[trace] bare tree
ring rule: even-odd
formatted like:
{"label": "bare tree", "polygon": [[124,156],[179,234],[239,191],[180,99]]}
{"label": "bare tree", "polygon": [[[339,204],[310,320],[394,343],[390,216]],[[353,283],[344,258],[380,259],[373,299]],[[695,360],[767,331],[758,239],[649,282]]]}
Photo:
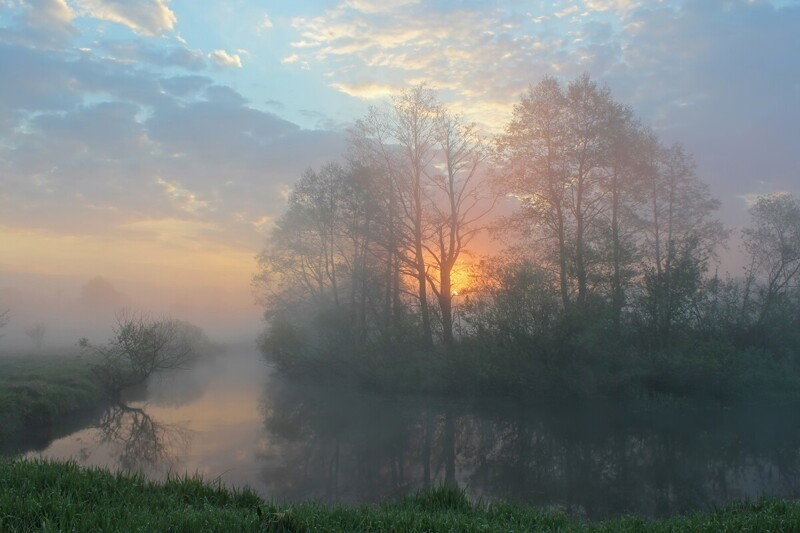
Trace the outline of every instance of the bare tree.
{"label": "bare tree", "polygon": [[385,109],[372,108],[367,116],[357,124],[352,136],[353,147],[367,163],[379,168],[387,183],[385,188],[388,203],[384,219],[386,247],[395,264],[390,265],[387,275],[394,276],[392,300],[398,306],[401,288],[400,273],[406,273],[415,280],[415,297],[418,301],[423,343],[428,346],[433,345],[433,333],[428,295],[428,260],[426,252],[426,241],[431,231],[428,214],[429,200],[426,191],[431,165],[437,154],[437,122],[442,109],[433,91],[423,85],[418,85],[393,98],[390,106]]}
{"label": "bare tree", "polygon": [[122,390],[143,383],[155,372],[185,367],[195,358],[194,331],[186,328],[182,322],[170,319],[154,320],[145,315],[124,311],[117,315],[117,322],[110,340],[106,345],[94,345],[84,338],[78,343],[100,361],[93,365],[93,371],[103,383],[106,390],[111,396],[118,398]]}
{"label": "bare tree", "polygon": [[417,283],[422,329],[423,342],[428,346],[433,346],[433,338],[427,290],[428,284],[428,273],[425,244],[428,228],[425,222],[426,199],[424,190],[428,169],[435,156],[435,147],[437,132],[437,121],[441,108],[432,91],[423,85],[419,85],[403,92],[393,99],[391,121],[393,138],[399,145],[404,156],[401,174],[395,174],[403,218],[408,231],[403,235],[406,239],[405,245],[411,253],[405,256],[407,261],[411,264]]}
{"label": "bare tree", "polygon": [[453,344],[452,272],[461,255],[466,251],[469,244],[482,228],[480,223],[493,207],[495,202],[480,174],[480,170],[487,157],[487,151],[475,125],[464,123],[461,117],[441,110],[436,125],[435,141],[444,162],[444,170],[428,178],[429,219],[432,230],[430,237],[424,244],[434,268],[434,272],[427,272],[430,286],[437,298],[442,318],[442,332],[444,345]]}

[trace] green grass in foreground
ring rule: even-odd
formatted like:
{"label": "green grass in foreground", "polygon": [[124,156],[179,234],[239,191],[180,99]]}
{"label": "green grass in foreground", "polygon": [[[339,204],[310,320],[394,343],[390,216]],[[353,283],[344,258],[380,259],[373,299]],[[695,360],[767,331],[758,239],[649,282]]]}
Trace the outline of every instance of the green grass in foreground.
{"label": "green grass in foreground", "polygon": [[149,482],[138,476],[128,476],[97,469],[83,469],[75,464],[38,461],[0,461],[0,531],[282,531],[286,532],[317,531],[684,531],[797,531],[800,527],[800,503],[766,499],[754,504],[735,504],[715,512],[659,521],[625,518],[595,523],[578,523],[562,514],[509,504],[473,504],[458,490],[440,489],[407,497],[399,502],[373,507],[330,507],[314,504],[283,506],[266,503],[249,490],[233,491],[206,484],[197,478],[174,478],[164,483]]}
{"label": "green grass in foreground", "polygon": [[27,430],[47,428],[58,422],[64,417],[88,410],[104,402],[102,389],[98,386],[86,361],[74,356],[32,356],[28,357],[4,356],[0,359],[0,440]]}

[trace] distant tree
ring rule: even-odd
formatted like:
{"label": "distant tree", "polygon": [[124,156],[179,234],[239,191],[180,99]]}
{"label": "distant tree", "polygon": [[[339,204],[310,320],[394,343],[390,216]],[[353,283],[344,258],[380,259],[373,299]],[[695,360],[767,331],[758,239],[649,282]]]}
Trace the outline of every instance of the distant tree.
{"label": "distant tree", "polygon": [[84,338],[78,344],[99,360],[93,367],[94,373],[102,382],[107,392],[113,397],[118,398],[122,390],[143,383],[155,372],[185,367],[195,358],[197,334],[196,329],[176,320],[166,319],[155,320],[143,315],[125,311],[117,314],[117,323],[113,330],[111,339],[104,345],[94,345]]}
{"label": "distant tree", "polygon": [[752,220],[752,226],[743,230],[744,247],[751,259],[748,276],[758,286],[760,305],[757,322],[763,325],[773,305],[785,295],[800,284],[800,203],[789,194],[782,193],[759,197],[750,209]]}
{"label": "distant tree", "polygon": [[32,340],[37,350],[41,350],[43,342],[47,329],[46,325],[42,322],[37,322],[37,323],[28,328],[25,332],[28,337]]}
{"label": "distant tree", "polygon": [[[0,330],[2,330],[9,322],[11,318],[10,311],[7,309],[3,310],[0,310]],[[0,332],[0,337],[1,337],[5,334],[2,332]]]}
{"label": "distant tree", "polygon": [[124,307],[128,300],[126,296],[115,288],[109,280],[101,276],[95,276],[82,286],[79,297],[79,301],[82,307],[94,311],[110,311]]}

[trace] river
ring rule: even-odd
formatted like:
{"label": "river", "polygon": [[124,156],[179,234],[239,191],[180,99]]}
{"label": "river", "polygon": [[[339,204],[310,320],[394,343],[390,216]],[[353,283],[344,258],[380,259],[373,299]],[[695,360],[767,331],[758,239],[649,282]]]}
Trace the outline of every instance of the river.
{"label": "river", "polygon": [[522,502],[565,511],[580,518],[602,518],[626,514],[656,517],[707,509],[738,499],[768,495],[797,498],[800,494],[800,416],[796,409],[693,407],[589,403],[566,405],[519,401],[371,395],[341,386],[324,386],[285,380],[265,363],[254,347],[239,347],[197,367],[156,378],[141,397],[107,410],[84,428],[25,455],[30,457],[71,458],[81,464],[142,473],[156,480],[173,473],[197,473],[230,486],[249,486],[268,499],[286,503],[309,500],[343,503],[372,503],[420,489],[447,483],[463,487],[473,498]]}

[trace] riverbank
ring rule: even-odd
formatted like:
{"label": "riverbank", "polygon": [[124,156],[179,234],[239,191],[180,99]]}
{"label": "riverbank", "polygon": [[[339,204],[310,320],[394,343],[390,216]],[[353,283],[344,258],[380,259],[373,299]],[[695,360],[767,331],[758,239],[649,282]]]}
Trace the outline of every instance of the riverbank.
{"label": "riverbank", "polygon": [[734,504],[713,512],[653,521],[629,517],[591,523],[578,522],[561,513],[517,505],[498,503],[489,504],[470,502],[461,491],[440,489],[407,497],[397,502],[377,506],[331,507],[310,503],[288,506],[265,502],[248,489],[232,490],[205,483],[198,478],[174,478],[163,483],[148,481],[141,477],[112,473],[99,469],[84,469],[73,463],[0,460],[0,531],[124,530],[243,531],[523,531],[669,531],[683,530],[704,531],[796,531],[800,526],[800,503],[773,499],[750,503]]}
{"label": "riverbank", "polygon": [[13,451],[12,438],[16,443],[36,434],[39,438],[44,433],[50,433],[77,416],[92,412],[106,403],[105,395],[92,374],[89,364],[82,358],[74,355],[54,356],[32,356],[0,356],[0,452]]}
{"label": "riverbank", "polygon": [[484,342],[473,339],[462,340],[449,348],[440,346],[433,348],[357,346],[339,350],[310,350],[297,343],[292,351],[278,349],[262,337],[260,348],[266,360],[287,375],[319,382],[344,382],[368,391],[397,394],[430,394],[472,397],[514,397],[527,400],[584,401],[673,401],[706,404],[731,405],[739,403],[794,404],[800,402],[800,363],[788,358],[779,359],[752,349],[740,349],[725,343],[711,342],[679,345],[668,350],[638,350],[631,346],[604,346],[600,343],[590,350],[570,351],[569,346],[535,347],[526,348],[514,343]]}

